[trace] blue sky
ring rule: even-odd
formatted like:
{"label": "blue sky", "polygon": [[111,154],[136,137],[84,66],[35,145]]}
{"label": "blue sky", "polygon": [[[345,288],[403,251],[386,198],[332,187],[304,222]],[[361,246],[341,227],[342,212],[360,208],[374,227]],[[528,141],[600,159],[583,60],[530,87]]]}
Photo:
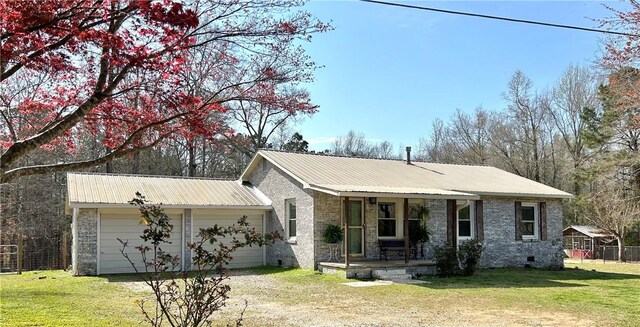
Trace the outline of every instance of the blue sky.
{"label": "blue sky", "polygon": [[[320,105],[320,111],[295,127],[311,144],[311,150],[330,149],[333,137],[346,134],[351,129],[362,132],[372,141],[389,140],[397,147],[401,145],[417,145],[418,138],[427,136],[433,119],[439,118],[446,121],[454,110],[473,111],[478,105],[494,111],[505,107],[502,96],[511,75],[519,68],[531,78],[539,90],[553,85],[565,68],[572,64],[594,65],[602,44],[603,34],[513,23],[437,13],[351,1],[315,1],[306,4],[304,8],[323,21],[331,20],[335,30],[328,33],[314,36],[313,42],[303,45],[312,59],[325,67],[317,70],[315,83],[305,86],[311,94],[313,102]],[[493,2],[467,1],[442,2],[404,1],[404,3],[438,8],[589,27],[598,27],[592,19],[611,16],[599,1],[580,2],[504,1]],[[621,7],[620,2],[605,2],[609,5]]]}

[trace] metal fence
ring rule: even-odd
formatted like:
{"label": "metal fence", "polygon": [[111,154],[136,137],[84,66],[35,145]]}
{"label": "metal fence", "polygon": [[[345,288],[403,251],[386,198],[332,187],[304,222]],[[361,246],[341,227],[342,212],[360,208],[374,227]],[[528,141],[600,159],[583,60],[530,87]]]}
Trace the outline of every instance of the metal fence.
{"label": "metal fence", "polygon": [[47,235],[37,235],[18,234],[8,240],[4,239],[7,244],[0,245],[0,272],[6,273],[11,272],[19,273],[23,271],[36,270],[67,269],[71,263],[71,239],[70,234],[67,230],[48,231]]}
{"label": "metal fence", "polygon": [[[619,258],[619,250],[617,246],[601,246],[597,248],[596,255],[595,259],[608,260],[613,261],[617,261]],[[625,246],[625,253],[626,261],[634,261],[636,262],[640,261],[640,246]]]}

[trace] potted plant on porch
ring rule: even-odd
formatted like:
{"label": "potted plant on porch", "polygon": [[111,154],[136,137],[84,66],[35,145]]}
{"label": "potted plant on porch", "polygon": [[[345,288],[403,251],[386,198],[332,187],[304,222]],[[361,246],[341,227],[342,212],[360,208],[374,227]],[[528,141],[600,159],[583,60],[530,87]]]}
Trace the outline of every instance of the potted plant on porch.
{"label": "potted plant on porch", "polygon": [[337,262],[339,257],[338,252],[340,247],[339,244],[342,243],[344,235],[342,227],[338,225],[334,224],[327,225],[323,234],[323,238],[325,242],[329,244],[329,251],[330,253],[328,261],[331,262],[334,258]]}
{"label": "potted plant on porch", "polygon": [[334,224],[329,224],[325,229],[324,233],[323,234],[324,241],[329,244],[337,244],[342,242],[343,238],[343,230],[341,226]]}
{"label": "potted plant on porch", "polygon": [[[423,249],[425,244],[429,242],[430,238],[430,233],[426,225],[428,218],[429,211],[427,207],[423,206],[419,206],[417,209],[418,211],[417,213],[419,218],[417,225],[409,230],[409,239],[411,244],[416,247],[416,251],[420,250],[421,257],[424,258],[425,257]],[[417,252],[416,255],[417,258]]]}

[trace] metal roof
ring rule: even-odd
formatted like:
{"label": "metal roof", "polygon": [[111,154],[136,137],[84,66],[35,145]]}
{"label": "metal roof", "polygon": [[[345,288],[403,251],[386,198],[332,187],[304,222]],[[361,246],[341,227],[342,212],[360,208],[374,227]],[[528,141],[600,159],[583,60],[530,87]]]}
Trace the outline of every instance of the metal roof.
{"label": "metal roof", "polygon": [[364,193],[377,193],[389,195],[424,195],[425,197],[476,198],[481,195],[556,198],[572,198],[571,194],[493,167],[415,162],[408,164],[404,161],[322,155],[260,150],[244,172],[241,179],[247,181],[253,171],[264,158],[303,184],[303,187],[337,195],[344,195]]}
{"label": "metal roof", "polygon": [[571,225],[563,230],[563,233],[572,229],[580,233],[592,238],[610,237],[614,236],[612,234],[602,229],[595,226],[575,225]]}
{"label": "metal roof", "polygon": [[87,173],[67,173],[68,200],[70,208],[122,207],[135,197],[135,193],[139,192],[154,204],[161,204],[165,207],[184,208],[271,208],[271,201],[254,187],[242,184],[238,181],[161,176],[123,175]]}

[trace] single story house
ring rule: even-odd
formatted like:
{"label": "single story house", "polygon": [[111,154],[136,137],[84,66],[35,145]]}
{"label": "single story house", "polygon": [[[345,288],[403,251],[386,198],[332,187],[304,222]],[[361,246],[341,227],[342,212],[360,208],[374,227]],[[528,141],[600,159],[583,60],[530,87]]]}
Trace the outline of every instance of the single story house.
{"label": "single story house", "polygon": [[598,247],[605,245],[612,246],[616,246],[617,242],[612,234],[596,226],[572,225],[563,230],[565,254],[571,258],[587,258],[594,259],[599,258],[600,252],[597,251]]}
{"label": "single story house", "polygon": [[245,214],[265,232],[279,231],[284,239],[263,249],[249,248],[245,259],[233,261],[236,268],[263,264],[317,269],[320,263],[328,259],[330,247],[323,241],[323,232],[328,224],[344,225],[348,234],[348,260],[378,260],[380,253],[378,240],[404,240],[421,207],[429,210],[427,225],[431,233],[431,244],[458,243],[473,238],[481,239],[486,247],[481,260],[482,267],[521,267],[526,266],[555,268],[563,266],[562,217],[562,199],[572,198],[570,194],[493,167],[411,162],[409,150],[407,160],[387,160],[259,150],[237,181],[224,181],[194,178],[133,176],[72,173],[68,175],[69,206],[73,211],[73,263],[76,274],[104,274],[130,271],[118,255],[115,237],[132,239],[140,233],[136,211],[127,203],[137,190],[156,203],[161,203],[179,224],[174,251],[183,254],[183,269],[189,269],[190,254],[184,245],[200,227],[215,223],[230,223]]}

